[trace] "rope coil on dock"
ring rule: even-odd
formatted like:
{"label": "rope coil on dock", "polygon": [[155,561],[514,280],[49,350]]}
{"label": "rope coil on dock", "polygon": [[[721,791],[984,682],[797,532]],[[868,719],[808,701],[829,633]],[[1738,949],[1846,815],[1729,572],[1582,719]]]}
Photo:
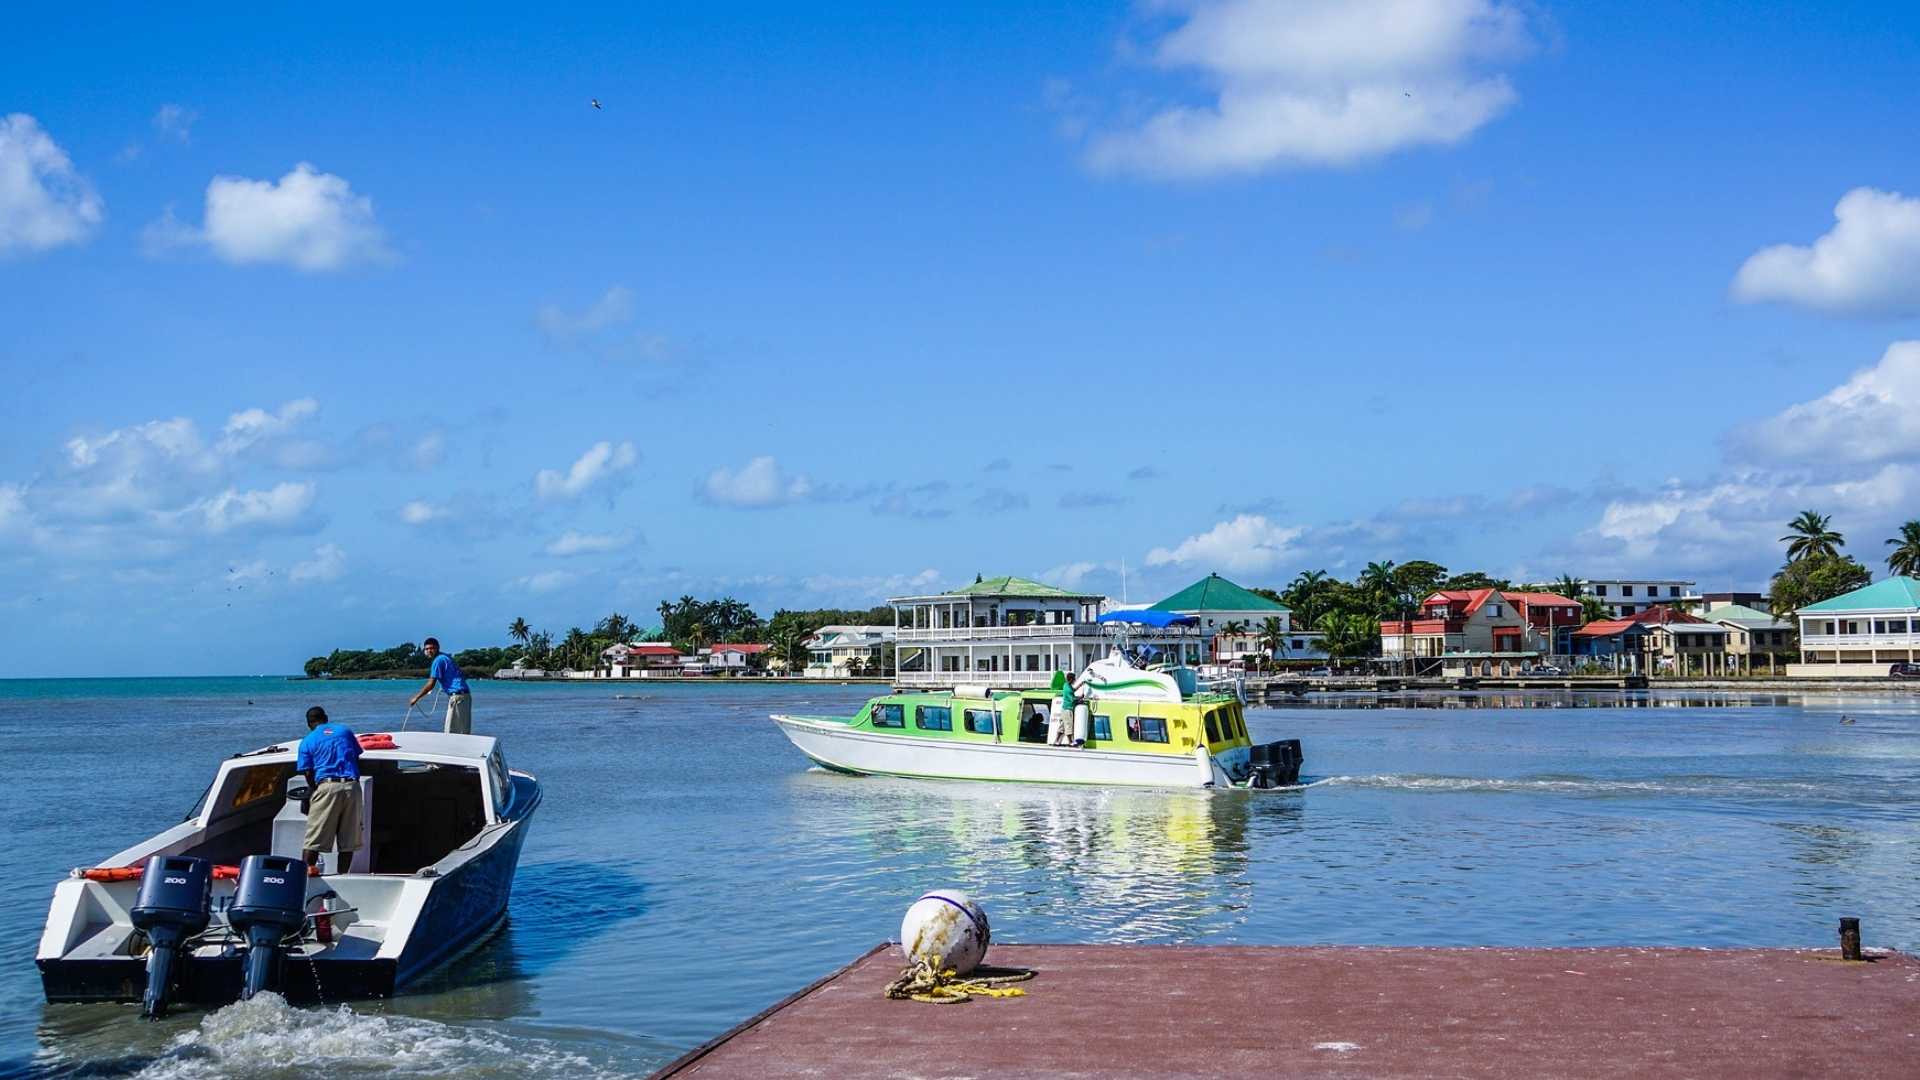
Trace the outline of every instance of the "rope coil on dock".
{"label": "rope coil on dock", "polygon": [[936,970],[924,961],[917,961],[902,971],[901,975],[886,987],[884,997],[894,1000],[910,1000],[936,1004],[963,1003],[975,996],[1005,998],[1025,996],[1027,992],[1010,984],[1031,980],[1037,972],[1027,969],[979,967],[966,979],[959,978],[953,969]]}

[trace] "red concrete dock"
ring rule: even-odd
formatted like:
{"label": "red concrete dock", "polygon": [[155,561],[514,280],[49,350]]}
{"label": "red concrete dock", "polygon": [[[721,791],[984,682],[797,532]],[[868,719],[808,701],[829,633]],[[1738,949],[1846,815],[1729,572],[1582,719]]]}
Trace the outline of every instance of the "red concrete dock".
{"label": "red concrete dock", "polygon": [[658,1075],[689,1077],[1210,1077],[1261,1075],[1367,1077],[1920,1077],[1920,960],[1901,954],[1870,954],[1867,962],[1842,962],[1837,951],[1703,950],[1668,948],[1525,949],[1053,945],[995,945],[990,963],[1037,970],[1026,997],[941,1005],[885,1000],[881,991],[903,966],[897,947],[878,947],[842,970],[664,1068]]}

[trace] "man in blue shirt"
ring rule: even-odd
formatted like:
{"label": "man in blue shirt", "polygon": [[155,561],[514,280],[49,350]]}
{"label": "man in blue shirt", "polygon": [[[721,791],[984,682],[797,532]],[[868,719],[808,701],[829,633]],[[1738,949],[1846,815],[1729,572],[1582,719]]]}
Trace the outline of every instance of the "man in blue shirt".
{"label": "man in blue shirt", "polygon": [[300,741],[296,758],[296,769],[308,778],[310,794],[302,849],[307,865],[317,867],[321,853],[338,845],[339,855],[336,872],[349,872],[361,828],[360,772],[358,765],[362,752],[357,736],[345,725],[329,723],[325,711],[316,705],[306,712],[309,734]]}
{"label": "man in blue shirt", "polygon": [[431,663],[429,678],[410,702],[411,708],[437,687],[447,697],[447,709],[443,725],[443,732],[457,734],[471,734],[471,694],[463,674],[451,657],[441,652],[437,638],[427,637],[421,647]]}

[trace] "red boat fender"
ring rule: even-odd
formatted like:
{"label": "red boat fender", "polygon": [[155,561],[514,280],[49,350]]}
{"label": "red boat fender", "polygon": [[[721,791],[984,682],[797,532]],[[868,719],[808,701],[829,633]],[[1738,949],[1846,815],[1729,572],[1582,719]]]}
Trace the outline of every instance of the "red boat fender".
{"label": "red boat fender", "polygon": [[390,733],[381,732],[358,735],[358,740],[362,750],[383,750],[396,749],[397,745]]}
{"label": "red boat fender", "polygon": [[[87,880],[103,882],[115,882],[139,880],[143,877],[144,865],[134,866],[106,868],[102,867],[91,868],[82,871],[80,876]],[[237,880],[239,873],[239,867],[234,865],[217,865],[212,868],[211,877],[216,880]],[[320,876],[317,866],[308,866],[308,873],[310,877]]]}

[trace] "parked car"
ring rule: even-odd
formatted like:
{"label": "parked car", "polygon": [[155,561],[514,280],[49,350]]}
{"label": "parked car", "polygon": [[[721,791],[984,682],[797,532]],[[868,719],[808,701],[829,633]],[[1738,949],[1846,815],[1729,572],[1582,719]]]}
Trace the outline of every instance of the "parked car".
{"label": "parked car", "polygon": [[1540,677],[1554,677],[1563,676],[1568,674],[1559,667],[1551,665],[1538,665],[1524,671],[1524,675]]}
{"label": "parked car", "polygon": [[1898,662],[1891,665],[1888,675],[1889,678],[1898,679],[1920,679],[1920,663],[1904,662]]}

